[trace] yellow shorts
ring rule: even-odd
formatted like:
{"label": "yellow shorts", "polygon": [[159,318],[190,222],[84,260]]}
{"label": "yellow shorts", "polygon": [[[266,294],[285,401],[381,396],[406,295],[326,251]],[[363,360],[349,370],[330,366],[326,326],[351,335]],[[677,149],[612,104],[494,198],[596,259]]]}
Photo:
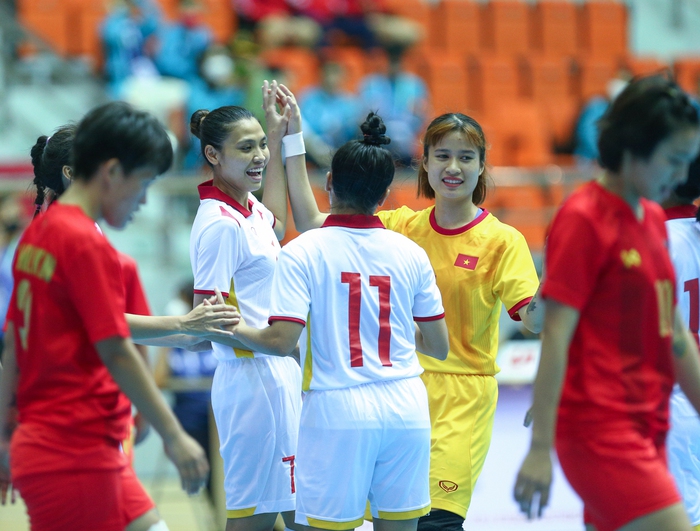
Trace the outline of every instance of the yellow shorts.
{"label": "yellow shorts", "polygon": [[428,392],[431,423],[430,487],[432,508],[446,510],[465,517],[470,503],[476,481],[482,470],[490,444],[498,394],[497,382],[494,376],[449,374],[425,371],[421,376]]}

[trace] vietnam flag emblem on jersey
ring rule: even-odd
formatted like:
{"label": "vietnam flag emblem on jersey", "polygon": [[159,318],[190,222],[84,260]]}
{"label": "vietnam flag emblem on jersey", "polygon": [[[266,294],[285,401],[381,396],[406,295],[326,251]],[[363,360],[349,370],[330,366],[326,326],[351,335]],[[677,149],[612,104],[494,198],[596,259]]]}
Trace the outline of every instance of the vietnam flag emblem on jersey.
{"label": "vietnam flag emblem on jersey", "polygon": [[455,266],[470,270],[475,270],[479,258],[477,257],[463,254],[459,253],[454,264]]}

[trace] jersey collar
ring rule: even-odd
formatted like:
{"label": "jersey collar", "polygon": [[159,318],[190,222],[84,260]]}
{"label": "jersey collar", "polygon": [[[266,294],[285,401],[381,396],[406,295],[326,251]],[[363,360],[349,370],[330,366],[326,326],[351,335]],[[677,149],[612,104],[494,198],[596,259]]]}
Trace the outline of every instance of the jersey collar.
{"label": "jersey collar", "polygon": [[676,219],[691,218],[695,218],[698,210],[697,206],[693,204],[688,205],[682,205],[669,208],[664,210],[668,220]]}
{"label": "jersey collar", "polygon": [[473,220],[464,226],[453,229],[444,228],[438,225],[435,213],[435,207],[430,211],[429,219],[431,227],[439,234],[449,236],[462,234],[482,221],[488,216],[489,212],[485,209]]}
{"label": "jersey collar", "polygon": [[213,185],[213,179],[198,185],[200,200],[209,199],[217,200],[225,203],[235,209],[247,218],[252,214],[251,210],[253,203],[252,199],[248,199],[247,208],[242,205],[229,196]]}
{"label": "jersey collar", "polygon": [[333,226],[360,229],[380,228],[385,229],[384,225],[378,217],[373,215],[335,215],[331,214],[326,219],[322,226],[323,227],[329,227]]}

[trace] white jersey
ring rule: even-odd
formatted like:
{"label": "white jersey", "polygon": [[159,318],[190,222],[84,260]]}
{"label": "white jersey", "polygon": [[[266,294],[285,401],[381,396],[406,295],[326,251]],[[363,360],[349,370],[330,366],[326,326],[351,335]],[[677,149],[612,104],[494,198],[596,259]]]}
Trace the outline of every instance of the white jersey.
{"label": "white jersey", "polygon": [[291,320],[307,326],[306,340],[301,343],[302,387],[305,391],[344,388],[372,382],[412,377],[422,373],[415,351],[415,321],[436,320],[445,317],[441,298],[429,260],[424,250],[403,235],[387,230],[376,216],[348,216],[330,215],[322,228],[306,232],[285,246],[280,255],[273,281],[270,320]]}
{"label": "white jersey", "polygon": [[681,218],[667,221],[666,225],[669,237],[670,254],[676,274],[677,299],[685,324],[694,334],[696,341],[698,338],[698,327],[700,319],[700,291],[699,287],[700,269],[700,224],[693,218]]}
{"label": "white jersey", "polygon": [[[683,499],[684,506],[693,526],[700,524],[700,443],[700,420],[697,413],[677,384],[670,399],[671,425],[667,437],[667,452],[670,470]],[[665,221],[669,239],[670,254],[676,274],[677,300],[685,324],[691,330],[697,342],[700,317],[700,291],[699,287],[700,269],[700,224],[693,218],[681,218]]]}
{"label": "white jersey", "polygon": [[[190,247],[190,257],[194,279],[194,292],[200,294],[213,295],[215,287],[220,290],[229,303],[237,307],[249,326],[259,328],[266,327],[269,314],[270,291],[268,287],[273,275],[280,246],[273,229],[275,222],[275,216],[250,193],[246,207],[241,205],[208,182],[199,185],[200,205],[191,230]],[[220,360],[253,356],[252,352],[213,343],[214,355]],[[263,354],[253,353],[257,357]]]}

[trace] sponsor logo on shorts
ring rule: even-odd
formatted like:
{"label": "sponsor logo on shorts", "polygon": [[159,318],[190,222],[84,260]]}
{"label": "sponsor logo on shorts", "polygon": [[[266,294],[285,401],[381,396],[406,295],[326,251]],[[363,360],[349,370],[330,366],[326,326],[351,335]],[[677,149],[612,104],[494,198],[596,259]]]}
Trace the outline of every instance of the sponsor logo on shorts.
{"label": "sponsor logo on shorts", "polygon": [[456,491],[458,489],[458,485],[454,482],[445,480],[440,480],[439,483],[440,488],[449,493],[452,492]]}

